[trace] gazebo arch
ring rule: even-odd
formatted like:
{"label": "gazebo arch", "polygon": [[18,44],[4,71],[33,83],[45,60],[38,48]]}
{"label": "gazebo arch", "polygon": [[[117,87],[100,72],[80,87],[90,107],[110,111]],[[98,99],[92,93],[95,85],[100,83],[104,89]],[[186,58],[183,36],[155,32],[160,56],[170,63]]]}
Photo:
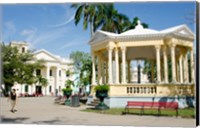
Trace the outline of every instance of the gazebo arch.
{"label": "gazebo arch", "polygon": [[[91,47],[92,61],[93,63],[92,86],[95,86],[99,84],[106,84],[110,85],[109,100],[107,104],[111,107],[117,107],[113,100],[112,103],[112,97],[120,99],[126,96],[126,100],[122,101],[121,106],[125,105],[126,101],[135,99],[137,97],[147,97],[151,98],[160,97],[191,96],[194,96],[194,56],[193,49],[194,35],[192,31],[185,25],[181,25],[170,28],[160,31],[155,30],[151,29],[143,28],[139,21],[137,26],[133,29],[120,34],[117,34],[98,30],[92,38],[89,43]],[[139,59],[145,59],[156,65],[156,75],[157,79],[151,83],[143,84],[130,83],[130,62]],[[171,60],[172,68],[172,80],[170,83],[168,76],[169,73],[168,60]],[[190,55],[190,67],[189,68],[188,60],[188,55]],[[94,91],[92,91],[90,96],[94,96]],[[152,66],[152,75],[154,70]],[[192,77],[189,81],[189,75]],[[191,70],[190,74],[188,68]],[[154,80],[153,76],[151,80]],[[149,100],[148,98],[145,100]]]}

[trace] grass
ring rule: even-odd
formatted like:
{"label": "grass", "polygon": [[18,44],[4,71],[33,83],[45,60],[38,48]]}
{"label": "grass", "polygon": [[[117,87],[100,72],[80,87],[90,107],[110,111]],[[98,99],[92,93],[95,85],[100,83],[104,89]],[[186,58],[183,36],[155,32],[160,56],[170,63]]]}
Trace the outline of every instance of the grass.
{"label": "grass", "polygon": [[[87,112],[91,112],[104,114],[119,115],[123,115],[125,111],[124,112],[124,108],[112,108],[107,110],[103,110],[87,109],[81,111]],[[182,109],[179,109],[178,112],[179,113],[178,116],[184,118],[195,118],[195,108],[186,108]],[[166,110],[161,110],[161,115],[159,116],[176,116],[176,111]],[[157,116],[158,112],[157,110],[144,110],[144,114],[141,115],[144,115]],[[129,114],[138,115],[140,115],[140,110],[136,109],[130,109]]]}

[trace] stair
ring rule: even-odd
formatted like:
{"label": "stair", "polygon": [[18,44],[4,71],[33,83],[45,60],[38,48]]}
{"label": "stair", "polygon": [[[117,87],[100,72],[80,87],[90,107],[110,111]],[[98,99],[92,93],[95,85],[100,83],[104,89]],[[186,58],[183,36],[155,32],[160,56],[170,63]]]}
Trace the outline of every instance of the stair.
{"label": "stair", "polygon": [[92,106],[97,106],[100,102],[100,100],[99,99],[95,99],[90,103],[87,105]]}

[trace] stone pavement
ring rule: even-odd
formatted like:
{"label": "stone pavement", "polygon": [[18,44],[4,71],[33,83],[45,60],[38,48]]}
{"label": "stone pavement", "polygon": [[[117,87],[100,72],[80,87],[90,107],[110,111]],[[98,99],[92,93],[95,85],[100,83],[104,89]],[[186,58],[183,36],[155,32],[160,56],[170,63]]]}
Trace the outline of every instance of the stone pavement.
{"label": "stone pavement", "polygon": [[53,124],[60,125],[58,124],[67,125],[90,125],[95,126],[93,125],[102,126],[148,126],[155,127],[153,126],[162,127],[174,127],[172,126],[181,127],[195,127],[196,122],[195,119],[186,119],[178,117],[179,118],[173,117],[162,117],[150,116],[128,115],[110,115],[94,113],[79,111],[88,107],[89,106],[84,105],[79,106],[81,107],[71,107],[62,105],[58,105],[54,104],[54,101],[55,97],[35,97],[33,98],[21,98],[17,99],[19,100],[17,107],[17,111],[18,110],[16,113],[12,113],[8,110],[10,110],[10,103],[6,101],[8,100],[5,98],[1,98],[0,111],[0,112],[2,119],[2,123],[7,123],[12,124],[10,123],[19,124]]}

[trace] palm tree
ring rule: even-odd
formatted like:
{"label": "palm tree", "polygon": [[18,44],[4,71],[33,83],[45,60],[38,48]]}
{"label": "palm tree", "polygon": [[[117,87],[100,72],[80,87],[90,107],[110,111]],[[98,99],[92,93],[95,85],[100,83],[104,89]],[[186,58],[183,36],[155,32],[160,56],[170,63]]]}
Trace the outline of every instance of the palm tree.
{"label": "palm tree", "polygon": [[113,5],[109,5],[109,7],[108,5],[105,11],[106,13],[107,14],[103,15],[103,18],[101,22],[102,22],[102,28],[101,28],[102,30],[116,33],[120,33],[123,32],[123,28],[124,26],[129,24],[129,20],[127,16],[123,14],[119,13],[118,12],[114,7]]}
{"label": "palm tree", "polygon": [[[132,22],[130,22],[126,24],[125,23],[124,30],[122,31],[126,31],[132,29],[133,29],[137,26],[138,22],[138,20],[141,20],[137,17],[134,17]],[[144,28],[148,28],[148,24],[144,23],[141,23],[141,24]]]}
{"label": "palm tree", "polygon": [[93,36],[94,32],[101,24],[101,22],[97,20],[102,20],[102,17],[104,13],[105,15],[105,10],[106,6],[110,5],[108,4],[92,4],[86,3],[82,3],[80,4],[72,4],[71,7],[76,9],[75,18],[75,25],[77,25],[80,21],[82,17],[83,19],[83,26],[85,30],[88,28],[88,23],[90,24],[90,28],[91,36]]}

